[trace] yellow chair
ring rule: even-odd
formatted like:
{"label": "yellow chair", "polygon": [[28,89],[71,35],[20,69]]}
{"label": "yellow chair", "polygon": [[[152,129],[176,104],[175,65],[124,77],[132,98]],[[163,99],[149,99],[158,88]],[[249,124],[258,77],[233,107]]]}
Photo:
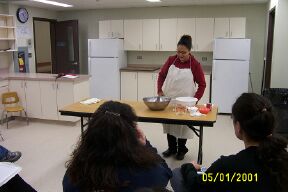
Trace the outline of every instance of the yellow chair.
{"label": "yellow chair", "polygon": [[27,114],[25,110],[22,106],[19,105],[19,98],[16,92],[7,92],[2,94],[2,104],[4,105],[4,109],[2,113],[1,122],[2,125],[3,123],[4,117],[4,113],[6,113],[6,118],[7,128],[8,130],[8,113],[19,112],[22,117],[22,111],[24,111],[26,117],[27,125],[29,124],[29,120]]}

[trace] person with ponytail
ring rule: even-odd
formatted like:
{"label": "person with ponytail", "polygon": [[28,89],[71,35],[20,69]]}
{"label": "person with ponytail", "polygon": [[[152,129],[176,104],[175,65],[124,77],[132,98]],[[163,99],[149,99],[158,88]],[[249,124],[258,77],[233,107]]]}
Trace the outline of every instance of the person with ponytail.
{"label": "person with ponytail", "polygon": [[114,101],[107,101],[99,107],[93,115],[89,123],[88,127],[85,131],[72,155],[71,160],[67,162],[67,170],[63,180],[63,192],[89,192],[95,191],[102,192],[123,191],[127,192],[134,191],[141,188],[164,189],[172,176],[172,172],[168,167],[165,161],[157,154],[157,150],[150,145],[143,133],[136,124],[137,118],[134,111],[129,105]]}
{"label": "person with ponytail", "polygon": [[243,93],[236,101],[232,108],[232,118],[236,137],[244,142],[245,149],[234,155],[226,156],[222,156],[217,160],[203,174],[197,174],[201,166],[194,162],[182,165],[180,169],[174,169],[171,184],[175,192],[182,191],[220,192],[257,192],[288,192],[288,163],[287,142],[285,139],[274,136],[273,132],[275,125],[275,117],[273,111],[272,104],[265,97],[252,93]]}
{"label": "person with ponytail", "polygon": [[[157,87],[159,96],[167,96],[172,98],[181,97],[196,97],[199,101],[203,95],[205,90],[206,85],[205,78],[201,65],[194,57],[191,53],[192,44],[192,40],[191,36],[187,35],[183,35],[180,39],[177,45],[177,54],[173,56],[170,56],[166,62],[162,67],[159,73]],[[183,160],[185,155],[188,151],[188,148],[186,146],[187,139],[192,139],[194,134],[192,130],[188,126],[184,125],[163,124],[163,130],[167,135],[168,145],[168,149],[162,153],[164,157],[168,157],[172,155],[176,155],[176,160]],[[197,89],[196,83],[199,87]]]}

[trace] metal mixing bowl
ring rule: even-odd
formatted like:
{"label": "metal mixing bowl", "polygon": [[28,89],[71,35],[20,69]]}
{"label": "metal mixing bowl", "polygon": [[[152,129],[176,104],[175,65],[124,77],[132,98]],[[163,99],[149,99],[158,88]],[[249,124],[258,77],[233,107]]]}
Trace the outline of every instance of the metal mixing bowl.
{"label": "metal mixing bowl", "polygon": [[143,98],[143,100],[147,107],[151,110],[155,111],[160,110],[164,110],[168,105],[171,99],[171,98],[163,96],[155,96],[153,97],[147,97]]}

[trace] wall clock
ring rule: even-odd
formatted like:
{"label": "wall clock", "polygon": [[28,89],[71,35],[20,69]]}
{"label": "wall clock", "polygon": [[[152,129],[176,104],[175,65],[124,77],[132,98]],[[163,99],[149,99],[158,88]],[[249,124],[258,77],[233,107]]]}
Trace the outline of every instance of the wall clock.
{"label": "wall clock", "polygon": [[18,21],[22,23],[26,23],[28,20],[29,16],[28,11],[24,8],[18,8],[17,11],[17,13],[16,13]]}

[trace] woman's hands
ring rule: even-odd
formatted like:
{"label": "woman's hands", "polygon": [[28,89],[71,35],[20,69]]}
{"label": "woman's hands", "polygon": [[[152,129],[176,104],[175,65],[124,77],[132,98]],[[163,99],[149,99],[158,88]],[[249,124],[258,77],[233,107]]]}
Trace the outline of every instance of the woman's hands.
{"label": "woman's hands", "polygon": [[136,128],[136,132],[138,140],[139,140],[140,144],[145,145],[146,145],[146,138],[143,131],[137,126]]}
{"label": "woman's hands", "polygon": [[158,96],[164,96],[164,95],[163,91],[159,91],[161,92],[158,92]]}

